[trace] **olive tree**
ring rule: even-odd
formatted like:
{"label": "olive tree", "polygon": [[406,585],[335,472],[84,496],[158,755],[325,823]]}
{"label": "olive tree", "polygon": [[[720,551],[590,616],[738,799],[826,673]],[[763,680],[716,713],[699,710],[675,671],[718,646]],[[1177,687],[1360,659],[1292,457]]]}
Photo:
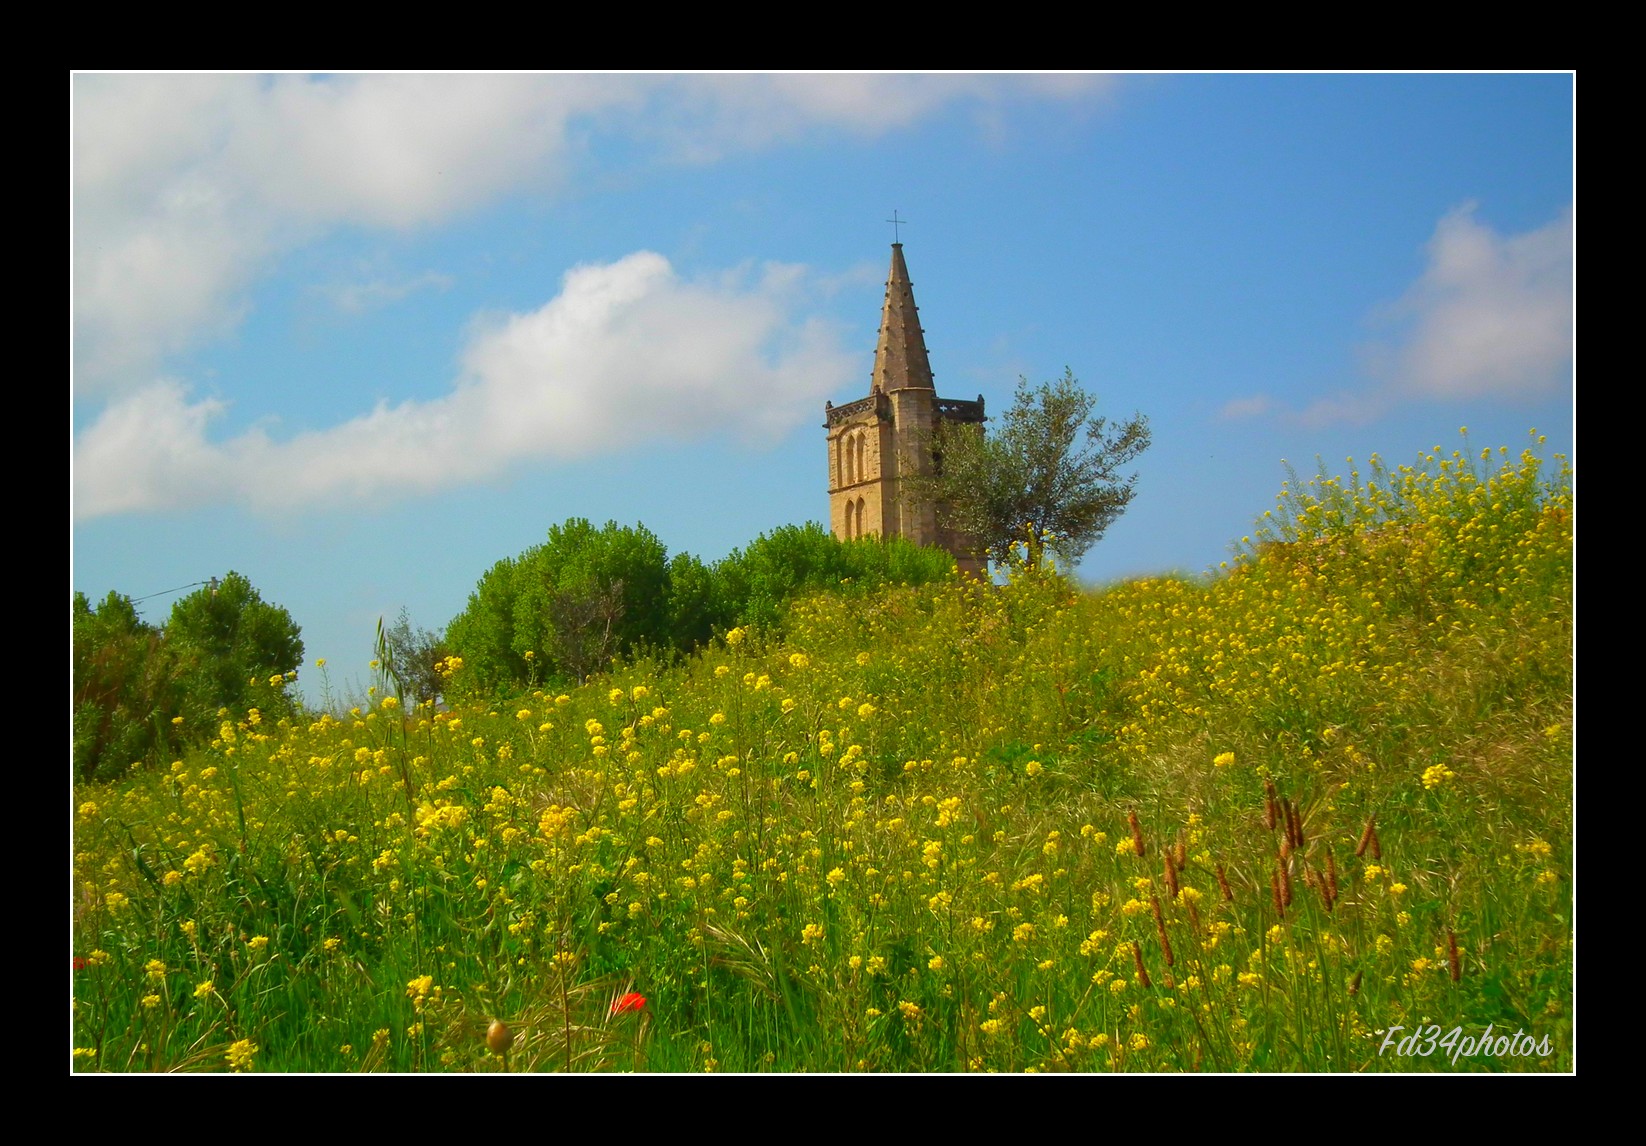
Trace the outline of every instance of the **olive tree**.
{"label": "olive tree", "polygon": [[1068,370],[1062,378],[1033,386],[1020,377],[1012,405],[991,434],[974,426],[940,422],[932,442],[935,463],[932,474],[906,479],[916,491],[935,500],[941,524],[970,535],[997,565],[1004,564],[1019,545],[1029,566],[1039,567],[1046,547],[1068,565],[1078,560],[1125,510],[1135,494],[1137,475],[1125,471],[1152,443],[1148,419],[1139,413],[1115,424],[1096,414],[1097,401]]}

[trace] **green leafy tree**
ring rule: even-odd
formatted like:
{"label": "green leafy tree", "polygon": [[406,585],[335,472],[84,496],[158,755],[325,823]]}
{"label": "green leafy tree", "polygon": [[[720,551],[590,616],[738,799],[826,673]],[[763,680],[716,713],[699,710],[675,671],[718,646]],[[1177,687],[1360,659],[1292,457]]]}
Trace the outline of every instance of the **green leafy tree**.
{"label": "green leafy tree", "polygon": [[264,602],[259,593],[243,575],[231,571],[223,578],[175,602],[164,632],[165,643],[180,665],[181,713],[188,733],[198,735],[215,727],[218,710],[225,707],[238,715],[255,706],[265,714],[289,712],[294,705],[282,684],[275,684],[272,679],[294,673],[302,661],[304,648],[299,627],[284,608]]}
{"label": "green leafy tree", "polygon": [[71,606],[73,672],[72,691],[72,747],[76,776],[82,780],[114,778],[169,746],[174,736],[170,719],[179,705],[176,661],[163,645],[160,630],[142,621],[130,599],[113,591],[95,608],[81,592],[74,593]]}
{"label": "green leafy tree", "polygon": [[464,610],[448,624],[446,634],[449,650],[462,658],[463,670],[453,685],[461,690],[488,696],[510,685],[517,686],[531,680],[528,663],[514,649],[514,625],[517,567],[530,555],[530,551],[519,560],[504,557],[481,577]]}
{"label": "green leafy tree", "polygon": [[716,631],[723,631],[736,625],[737,618],[733,603],[728,597],[724,578],[691,553],[679,553],[669,563],[668,646],[674,651],[685,654],[706,643]]}
{"label": "green leafy tree", "polygon": [[954,558],[939,549],[918,546],[902,538],[868,537],[842,542],[817,522],[797,526],[784,526],[762,535],[742,550],[735,550],[716,566],[724,602],[737,623],[776,626],[789,602],[810,593],[842,590],[861,591],[892,583],[917,584],[941,579],[954,573]]}
{"label": "green leafy tree", "polygon": [[287,674],[295,672],[304,652],[299,629],[285,609],[266,603],[244,577],[234,572],[176,603],[164,629],[143,622],[130,599],[114,591],[96,608],[79,592],[70,603],[73,644],[73,751],[76,776],[82,779],[111,779],[123,774],[134,764],[164,762],[190,741],[208,738],[219,726],[218,710],[228,708],[240,719],[253,707],[270,716],[288,713],[295,707],[286,690]]}
{"label": "green leafy tree", "polygon": [[597,530],[586,519],[574,518],[549,529],[547,541],[516,558],[498,562],[481,580],[464,611],[447,626],[447,646],[463,660],[466,686],[483,694],[526,686],[537,674],[580,680],[609,664],[612,657],[642,648],[668,646],[670,630],[670,567],[665,546],[645,526],[625,527],[612,522]]}
{"label": "green leafy tree", "polygon": [[1012,404],[993,433],[980,433],[976,427],[941,423],[933,441],[936,473],[907,480],[913,489],[936,500],[941,523],[975,537],[994,563],[1005,565],[1018,546],[1030,567],[1039,568],[1046,547],[1068,565],[1078,560],[1128,507],[1135,493],[1137,474],[1124,472],[1152,443],[1148,419],[1140,414],[1113,424],[1095,413],[1097,401],[1068,370],[1062,378],[1035,386],[1020,378]]}
{"label": "green leafy tree", "polygon": [[442,692],[443,680],[437,666],[449,653],[442,634],[413,625],[408,609],[402,607],[395,622],[383,632],[383,646],[386,674],[394,677],[405,694],[400,699],[407,705],[414,706],[436,700]]}
{"label": "green leafy tree", "polygon": [[806,590],[816,591],[852,576],[840,542],[819,524],[812,522],[800,526],[786,525],[760,535],[744,548],[733,551],[715,567],[737,622],[776,626],[786,603]]}

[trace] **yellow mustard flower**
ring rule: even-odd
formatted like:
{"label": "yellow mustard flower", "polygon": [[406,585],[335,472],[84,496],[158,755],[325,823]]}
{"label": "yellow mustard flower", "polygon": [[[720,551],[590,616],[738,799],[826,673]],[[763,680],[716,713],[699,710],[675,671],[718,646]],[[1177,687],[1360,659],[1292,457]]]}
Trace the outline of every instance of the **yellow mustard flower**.
{"label": "yellow mustard flower", "polygon": [[225,1057],[232,1070],[237,1072],[249,1071],[252,1067],[254,1057],[259,1048],[249,1039],[241,1039],[232,1044],[225,1053]]}

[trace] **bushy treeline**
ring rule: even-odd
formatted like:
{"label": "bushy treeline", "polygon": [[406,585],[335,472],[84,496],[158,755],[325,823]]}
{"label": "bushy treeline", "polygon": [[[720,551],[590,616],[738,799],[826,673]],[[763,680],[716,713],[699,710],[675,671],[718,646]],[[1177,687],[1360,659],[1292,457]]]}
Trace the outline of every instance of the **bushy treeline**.
{"label": "bushy treeline", "polygon": [[[775,627],[789,600],[824,589],[853,591],[893,584],[918,585],[945,578],[955,570],[951,556],[897,539],[841,542],[816,523],[778,528],[711,565],[686,552],[674,555],[645,526],[594,525],[575,517],[550,529],[545,543],[498,563],[483,576],[466,607],[443,634],[415,628],[405,612],[383,632],[383,644],[407,703],[421,703],[447,691],[473,697],[506,694],[549,681],[578,682],[629,654],[689,654],[717,632],[752,623]],[[266,604],[246,577],[232,571],[221,581],[177,601],[163,627],[144,622],[130,598],[115,591],[95,607],[81,592],[73,596],[73,759],[77,779],[112,779],[137,764],[170,761],[185,745],[210,740],[217,730],[219,709],[256,710],[272,718],[295,711],[296,699],[285,691],[304,654],[299,627],[282,607]]]}
{"label": "bushy treeline", "polygon": [[208,738],[219,722],[219,710],[227,708],[239,715],[252,708],[272,717],[289,713],[294,703],[284,688],[303,657],[300,629],[284,608],[265,603],[246,577],[231,571],[224,579],[176,601],[163,628],[143,622],[130,598],[113,591],[95,608],[82,593],[75,592],[71,606],[73,673],[73,760],[77,779],[107,779],[125,773],[132,765],[179,753],[182,745]]}
{"label": "bushy treeline", "polygon": [[481,578],[464,611],[447,628],[444,646],[461,662],[449,686],[465,696],[514,692],[548,680],[580,681],[610,665],[613,657],[638,653],[687,654],[717,633],[744,624],[775,626],[788,602],[818,590],[864,591],[891,584],[921,585],[953,575],[955,565],[949,554],[895,538],[840,541],[818,523],[777,528],[711,565],[686,552],[670,557],[663,543],[643,525],[628,527],[611,522],[598,529],[585,519],[574,518],[551,528],[546,541],[515,558],[501,560]]}

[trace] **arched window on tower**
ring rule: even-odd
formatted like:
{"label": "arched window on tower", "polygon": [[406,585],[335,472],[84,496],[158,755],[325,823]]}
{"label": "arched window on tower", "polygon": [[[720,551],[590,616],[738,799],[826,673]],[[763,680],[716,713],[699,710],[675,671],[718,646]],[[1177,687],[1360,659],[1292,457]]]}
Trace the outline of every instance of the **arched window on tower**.
{"label": "arched window on tower", "polygon": [[859,481],[867,479],[864,464],[864,458],[866,433],[860,432],[857,438],[855,446],[855,466]]}
{"label": "arched window on tower", "polygon": [[848,500],[845,505],[844,516],[844,538],[849,541],[854,535],[856,506],[854,501]]}
{"label": "arched window on tower", "polygon": [[856,520],[857,530],[855,536],[861,537],[863,534],[863,519],[866,506],[864,498],[859,497],[856,502]]}

